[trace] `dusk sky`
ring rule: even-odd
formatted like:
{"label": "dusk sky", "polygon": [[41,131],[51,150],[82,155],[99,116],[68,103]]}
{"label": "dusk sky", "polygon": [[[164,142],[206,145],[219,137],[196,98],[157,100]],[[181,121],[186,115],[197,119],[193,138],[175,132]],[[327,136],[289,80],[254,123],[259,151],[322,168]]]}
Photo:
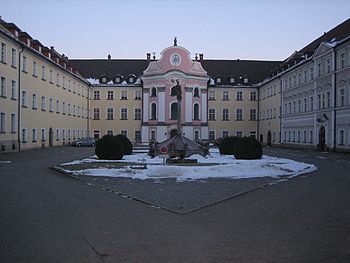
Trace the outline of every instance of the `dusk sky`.
{"label": "dusk sky", "polygon": [[164,0],[144,1],[140,0],[122,1],[102,0],[98,1],[88,0],[63,0],[59,1],[45,0],[0,0],[1,9],[0,14],[5,21],[12,22],[46,46],[54,46],[59,53],[63,53],[70,58],[106,58],[109,53],[114,58],[145,58],[147,52],[156,52],[157,56],[165,48],[173,44],[174,35],[178,37],[178,44],[189,50],[194,58],[194,53],[204,53],[204,57],[208,59],[238,59],[271,60],[283,60],[296,50],[299,50],[319,36],[349,18],[350,0],[296,0],[292,1],[282,0],[250,0],[240,1],[218,0],[214,1],[204,0]]}

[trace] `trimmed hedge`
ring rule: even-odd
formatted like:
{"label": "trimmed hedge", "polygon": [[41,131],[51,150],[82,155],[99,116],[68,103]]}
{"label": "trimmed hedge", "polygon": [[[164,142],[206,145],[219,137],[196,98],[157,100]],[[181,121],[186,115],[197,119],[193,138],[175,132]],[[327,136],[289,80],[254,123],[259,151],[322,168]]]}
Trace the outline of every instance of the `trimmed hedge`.
{"label": "trimmed hedge", "polygon": [[124,155],[128,155],[132,154],[133,148],[133,146],[130,140],[125,136],[121,134],[119,134],[115,136],[120,139],[122,141],[124,148]]}
{"label": "trimmed hedge", "polygon": [[234,154],[234,148],[236,144],[237,144],[240,139],[241,138],[237,137],[231,136],[233,137],[227,137],[222,140],[219,146],[219,147],[220,154]]}
{"label": "trimmed hedge", "polygon": [[119,137],[110,135],[106,135],[104,136],[96,142],[95,154],[98,156],[99,159],[116,160],[120,160],[123,158],[124,152],[124,147],[123,143]]}
{"label": "trimmed hedge", "polygon": [[237,143],[234,148],[234,155],[236,159],[261,159],[262,155],[262,146],[260,142],[254,138],[250,137],[245,137],[240,139]]}

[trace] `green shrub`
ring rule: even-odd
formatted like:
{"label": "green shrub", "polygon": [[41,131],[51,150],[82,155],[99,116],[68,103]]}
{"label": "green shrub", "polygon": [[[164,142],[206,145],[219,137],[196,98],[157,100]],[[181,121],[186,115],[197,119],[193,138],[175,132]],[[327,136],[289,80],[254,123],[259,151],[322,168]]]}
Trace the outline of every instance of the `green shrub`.
{"label": "green shrub", "polygon": [[97,141],[95,150],[95,154],[97,155],[99,159],[116,160],[120,160],[123,158],[124,152],[124,148],[123,143],[120,138],[110,135],[106,135]]}
{"label": "green shrub", "polygon": [[231,136],[233,137],[227,137],[222,140],[219,146],[220,155],[221,154],[234,154],[234,148],[237,143],[240,139],[241,138],[237,137]]}
{"label": "green shrub", "polygon": [[119,134],[115,136],[120,139],[122,141],[124,148],[124,155],[129,155],[131,154],[133,150],[133,146],[130,140],[125,136],[121,134]]}
{"label": "green shrub", "polygon": [[240,139],[237,143],[234,148],[234,155],[236,159],[261,159],[262,155],[262,146],[260,142],[254,138],[250,137],[245,137]]}

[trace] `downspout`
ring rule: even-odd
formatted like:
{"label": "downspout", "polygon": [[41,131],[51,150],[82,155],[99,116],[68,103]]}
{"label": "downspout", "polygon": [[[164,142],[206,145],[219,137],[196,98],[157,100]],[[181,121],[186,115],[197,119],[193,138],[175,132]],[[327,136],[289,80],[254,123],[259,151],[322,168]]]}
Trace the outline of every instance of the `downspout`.
{"label": "downspout", "polygon": [[18,150],[20,153],[21,149],[21,56],[24,50],[24,48],[22,44],[21,47],[21,51],[19,52],[18,65],[18,88],[17,101],[18,99],[17,108],[17,132],[18,146]]}
{"label": "downspout", "polygon": [[334,135],[333,148],[333,152],[336,152],[337,132],[336,126],[337,124],[336,120],[337,96],[337,84],[336,86],[337,80],[336,76],[337,66],[337,59],[335,50],[333,47],[334,61],[334,76],[333,80],[334,92],[334,111],[333,115],[334,121]]}
{"label": "downspout", "polygon": [[281,108],[283,107],[282,96],[282,82],[281,77],[279,77],[280,85],[280,100],[279,117],[279,143],[282,144],[282,115],[285,109]]}
{"label": "downspout", "polygon": [[89,84],[87,91],[88,91],[87,98],[87,137],[90,137],[90,92],[91,84]]}
{"label": "downspout", "polygon": [[260,140],[260,92],[261,84],[257,89],[257,101],[258,99],[257,112],[258,117],[257,120],[258,120],[257,123],[257,138],[256,138],[259,142]]}

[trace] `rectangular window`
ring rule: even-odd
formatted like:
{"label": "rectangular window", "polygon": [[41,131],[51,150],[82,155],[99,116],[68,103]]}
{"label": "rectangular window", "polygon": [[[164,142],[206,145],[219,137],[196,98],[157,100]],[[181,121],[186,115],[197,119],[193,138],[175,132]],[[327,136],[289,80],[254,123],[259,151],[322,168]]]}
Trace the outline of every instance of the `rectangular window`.
{"label": "rectangular window", "polygon": [[307,81],[307,71],[305,69],[304,74],[304,83],[308,82]]}
{"label": "rectangular window", "polygon": [[99,120],[100,118],[100,109],[98,108],[94,108],[93,112],[93,116],[94,120]]}
{"label": "rectangular window", "polygon": [[32,70],[33,72],[32,73],[34,77],[37,77],[37,65],[36,61],[33,61],[33,65],[31,66],[33,66]]}
{"label": "rectangular window", "polygon": [[22,128],[21,133],[21,139],[22,143],[26,143],[27,141],[27,129],[26,128]]}
{"label": "rectangular window", "polygon": [[243,119],[242,109],[237,109],[236,112],[236,120],[238,121],[242,121]]}
{"label": "rectangular window", "polygon": [[343,88],[339,90],[340,92],[340,107],[346,106],[345,105],[345,89]]}
{"label": "rectangular window", "polygon": [[340,130],[339,133],[339,145],[344,145],[345,143],[345,131],[344,130]]}
{"label": "rectangular window", "polygon": [[62,114],[66,114],[66,109],[65,105],[66,105],[64,101],[62,103]]}
{"label": "rectangular window", "polygon": [[94,91],[94,94],[93,99],[96,100],[100,100],[100,91]]}
{"label": "rectangular window", "polygon": [[[100,136],[100,131],[98,130],[94,130],[94,139],[98,140]],[[75,130],[73,130],[73,136],[75,139]]]}
{"label": "rectangular window", "polygon": [[135,133],[135,140],[136,142],[140,142],[141,140],[141,131],[140,130],[136,130]]}
{"label": "rectangular window", "polygon": [[304,112],[307,112],[307,98],[304,98]]}
{"label": "rectangular window", "polygon": [[307,134],[306,130],[304,130],[303,135],[303,143],[306,143],[307,138]]}
{"label": "rectangular window", "polygon": [[318,75],[316,76],[321,76],[322,72],[322,65],[323,64],[319,63],[317,65],[317,73]]}
{"label": "rectangular window", "polygon": [[256,138],[256,131],[250,131],[250,137],[252,138]]}
{"label": "rectangular window", "polygon": [[141,100],[141,91],[140,90],[136,90],[135,93],[135,100]]}
{"label": "rectangular window", "polygon": [[60,86],[60,80],[59,82],[60,78],[60,74],[58,72],[56,75],[56,86]]}
{"label": "rectangular window", "polygon": [[1,97],[6,97],[6,92],[7,94],[6,89],[6,79],[5,77],[1,77],[1,81],[0,94]]}
{"label": "rectangular window", "polygon": [[2,42],[1,45],[1,61],[2,63],[6,63],[6,51],[7,47],[6,49],[6,44]]}
{"label": "rectangular window", "polygon": [[37,132],[36,128],[33,128],[32,131],[32,142],[37,142]]}
{"label": "rectangular window", "polygon": [[310,111],[313,111],[314,109],[314,98],[312,95],[310,98]]}
{"label": "rectangular window", "polygon": [[107,130],[107,135],[113,136],[113,130]]}
{"label": "rectangular window", "polygon": [[127,100],[127,90],[122,90],[121,93],[121,100]]}
{"label": "rectangular window", "polygon": [[250,99],[251,101],[255,101],[257,99],[256,92],[254,91],[252,92],[250,92]]}
{"label": "rectangular window", "polygon": [[62,86],[65,90],[66,86],[66,80],[64,76],[62,76]]}
{"label": "rectangular window", "polygon": [[200,134],[199,130],[195,130],[194,133],[194,140],[196,141],[200,140]]}
{"label": "rectangular window", "polygon": [[327,59],[327,73],[330,73],[331,71],[331,59],[329,59],[331,58]]}
{"label": "rectangular window", "polygon": [[17,114],[13,113],[11,115],[11,133],[16,133],[16,115]]}
{"label": "rectangular window", "polygon": [[68,91],[71,91],[71,80],[68,80]]}
{"label": "rectangular window", "polygon": [[210,130],[209,133],[209,141],[214,141],[215,139],[215,131]]}
{"label": "rectangular window", "polygon": [[59,111],[59,100],[57,100],[56,103],[56,113],[59,113],[60,109]]}
{"label": "rectangular window", "polygon": [[41,99],[41,110],[45,111],[46,109],[46,100],[45,96],[42,96]]}
{"label": "rectangular window", "polygon": [[229,120],[229,109],[225,108],[224,108],[222,112],[222,120],[227,121]]}
{"label": "rectangular window", "polygon": [[22,91],[21,102],[22,107],[27,107],[27,95],[26,91]]}
{"label": "rectangular window", "polygon": [[215,113],[215,109],[211,108],[210,110],[209,108],[209,120],[210,120],[214,121],[216,118]]}
{"label": "rectangular window", "polygon": [[300,143],[301,139],[301,131],[298,131],[297,134],[297,142]]}
{"label": "rectangular window", "polygon": [[114,113],[113,108],[108,108],[107,111],[107,120],[113,120],[114,118]]}
{"label": "rectangular window", "polygon": [[50,83],[53,83],[53,73],[51,69],[50,68],[49,75],[49,79]]}
{"label": "rectangular window", "polygon": [[256,109],[250,109],[250,120],[252,121],[256,121]]}
{"label": "rectangular window", "polygon": [[314,76],[314,70],[312,66],[310,69],[310,80],[313,80]]}
{"label": "rectangular window", "polygon": [[302,112],[301,111],[301,101],[299,98],[298,103],[298,113]]}
{"label": "rectangular window", "polygon": [[72,104],[68,103],[68,106],[67,109],[68,107],[67,112],[70,117],[71,113],[71,105]]}
{"label": "rectangular window", "polygon": [[5,127],[6,120],[5,119],[6,116],[4,112],[1,112],[0,115],[0,133],[5,133],[6,130]]}
{"label": "rectangular window", "polygon": [[209,100],[215,100],[215,91],[209,91]]}
{"label": "rectangular window", "polygon": [[32,96],[32,109],[37,109],[37,96],[38,95],[34,94]]}
{"label": "rectangular window", "polygon": [[45,128],[42,128],[41,131],[41,140],[43,143],[46,139],[46,132]]}
{"label": "rectangular window", "polygon": [[57,141],[60,140],[60,133],[59,129],[56,129],[56,139]]}
{"label": "rectangular window", "polygon": [[127,137],[127,131],[126,130],[122,130],[121,133],[123,136]]}
{"label": "rectangular window", "polygon": [[51,97],[49,100],[49,111],[52,112],[53,110],[53,100]]}
{"label": "rectangular window", "polygon": [[241,138],[243,135],[242,131],[237,131],[236,133],[236,137],[237,137]]}
{"label": "rectangular window", "polygon": [[137,120],[141,120],[141,116],[142,118],[141,114],[142,115],[141,113],[141,109],[140,108],[136,108],[135,111],[135,117],[134,115],[136,121]]}
{"label": "rectangular window", "polygon": [[26,56],[22,56],[22,71],[26,73],[27,73],[27,57]]}
{"label": "rectangular window", "polygon": [[327,107],[330,108],[331,106],[331,93],[329,92],[326,93]]}
{"label": "rectangular window", "polygon": [[113,100],[114,98],[114,92],[112,91],[107,91],[107,100]]}
{"label": "rectangular window", "polygon": [[321,109],[322,105],[321,98],[321,94],[318,94],[318,109]]}
{"label": "rectangular window", "polygon": [[236,100],[238,101],[242,101],[243,99],[243,95],[242,91],[238,91],[236,94]]}
{"label": "rectangular window", "polygon": [[[73,93],[76,93],[76,82],[73,82]],[[100,95],[98,90],[98,99],[97,97],[98,101],[100,99]]]}
{"label": "rectangular window", "polygon": [[11,66],[14,67],[18,66],[17,65],[17,52],[15,48],[12,48],[12,53],[11,51],[12,55]]}
{"label": "rectangular window", "polygon": [[226,100],[225,101],[229,100],[229,91],[223,91],[222,94],[222,100]]}
{"label": "rectangular window", "polygon": [[121,111],[121,120],[127,120],[127,108],[122,108]]}
{"label": "rectangular window", "polygon": [[153,141],[157,140],[156,139],[156,131],[155,130],[151,130],[150,135],[150,139]]}
{"label": "rectangular window", "polygon": [[45,66],[42,66],[41,69],[41,76],[42,80],[46,80],[46,71]]}
{"label": "rectangular window", "polygon": [[222,138],[225,138],[229,137],[229,132],[227,131],[223,131],[222,134]]}
{"label": "rectangular window", "polygon": [[344,68],[345,66],[345,53],[340,53],[339,58],[340,68]]}

